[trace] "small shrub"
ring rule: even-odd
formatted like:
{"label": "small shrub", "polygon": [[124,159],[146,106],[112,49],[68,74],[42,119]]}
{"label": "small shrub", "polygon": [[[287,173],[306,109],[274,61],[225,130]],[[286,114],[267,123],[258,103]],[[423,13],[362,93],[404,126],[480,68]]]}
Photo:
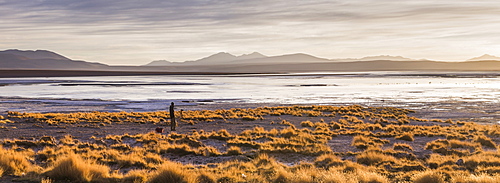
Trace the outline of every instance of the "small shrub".
{"label": "small shrub", "polygon": [[310,121],[304,121],[299,124],[303,127],[314,127],[314,123],[313,123]]}
{"label": "small shrub", "polygon": [[74,154],[70,154],[65,158],[59,159],[51,169],[45,173],[48,177],[54,180],[68,181],[79,182],[85,182],[98,181],[110,177],[109,174],[110,168],[106,166],[93,163],[84,160],[79,156]]}
{"label": "small shrub", "polygon": [[426,171],[415,175],[412,177],[413,183],[445,183],[445,181],[444,177],[441,173],[432,171]]}
{"label": "small shrub", "polygon": [[189,179],[188,173],[184,170],[183,171],[182,165],[177,163],[171,162],[167,162],[160,166],[157,171],[153,174],[149,182],[154,183],[164,183],[168,182],[177,183],[186,183],[190,182]]}
{"label": "small shrub", "polygon": [[216,183],[216,178],[211,174],[207,172],[202,172],[197,176],[196,181],[198,183]]}
{"label": "small shrub", "polygon": [[382,153],[378,152],[371,151],[369,152],[364,152],[357,156],[356,157],[357,162],[361,164],[368,165],[377,165],[381,163],[388,162],[393,162],[393,163],[397,161],[393,156],[386,155]]}
{"label": "small shrub", "polygon": [[409,152],[413,151],[413,150],[412,146],[408,145],[409,144],[400,143],[396,143],[393,145],[393,149],[396,150],[400,150]]}
{"label": "small shrub", "polygon": [[122,181],[125,182],[141,183],[146,182],[148,177],[147,178],[148,174],[147,170],[131,170],[123,177]]}
{"label": "small shrub", "polygon": [[273,183],[286,183],[290,182],[290,178],[294,175],[293,174],[287,171],[282,168],[278,169],[278,170],[276,174],[276,177],[274,177]]}
{"label": "small shrub", "polygon": [[358,171],[356,176],[358,180],[359,183],[389,183],[389,180],[384,176],[377,173],[371,172],[362,171]]}
{"label": "small shrub", "polygon": [[2,172],[2,174],[7,174],[20,175],[28,171],[32,168],[33,165],[28,161],[28,157],[27,155],[20,152],[16,152],[12,150],[7,150],[0,146],[0,168]]}
{"label": "small shrub", "polygon": [[491,148],[495,148],[496,150],[496,146],[495,142],[494,142],[489,138],[485,136],[479,136],[474,140],[479,143],[483,146]]}
{"label": "small shrub", "polygon": [[242,153],[240,148],[236,146],[231,146],[227,151],[228,152],[225,154],[229,155],[240,155],[244,153]]}
{"label": "small shrub", "polygon": [[400,135],[395,137],[396,139],[408,141],[414,141],[414,137],[413,134],[407,132],[405,133],[404,133]]}
{"label": "small shrub", "polygon": [[315,160],[314,164],[316,167],[321,168],[328,169],[333,166],[339,166],[344,164],[344,163],[341,159],[336,156],[332,154],[325,154],[320,156]]}

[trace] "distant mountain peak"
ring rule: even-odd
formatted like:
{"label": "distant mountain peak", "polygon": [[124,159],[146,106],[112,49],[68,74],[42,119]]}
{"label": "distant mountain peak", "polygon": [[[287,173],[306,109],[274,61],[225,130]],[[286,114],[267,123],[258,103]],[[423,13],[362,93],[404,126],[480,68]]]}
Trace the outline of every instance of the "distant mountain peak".
{"label": "distant mountain peak", "polygon": [[263,58],[268,57],[258,52],[254,52],[249,54],[244,54],[237,57],[237,60],[255,59],[259,58]]}
{"label": "distant mountain peak", "polygon": [[492,60],[499,60],[500,62],[500,57],[494,56],[495,55],[484,54],[484,55],[477,57],[472,58],[467,60],[468,61],[477,61]]}
{"label": "distant mountain peak", "polygon": [[172,62],[164,60],[157,60],[153,61],[143,66],[161,66],[170,65]]}
{"label": "distant mountain peak", "polygon": [[70,60],[70,59],[54,52],[45,50],[34,50],[36,51],[30,50],[24,50],[12,49],[8,49],[10,50],[0,51],[0,53],[12,54],[13,55],[25,57],[31,59],[46,59],[65,60]]}
{"label": "distant mountain peak", "polygon": [[408,58],[401,56],[382,55],[378,55],[380,56],[369,56],[361,58],[360,60],[384,60],[401,61],[412,61],[413,59]]}
{"label": "distant mountain peak", "polygon": [[237,57],[229,53],[225,52],[221,52],[214,54],[204,58],[195,61],[202,62],[223,62],[235,60]]}

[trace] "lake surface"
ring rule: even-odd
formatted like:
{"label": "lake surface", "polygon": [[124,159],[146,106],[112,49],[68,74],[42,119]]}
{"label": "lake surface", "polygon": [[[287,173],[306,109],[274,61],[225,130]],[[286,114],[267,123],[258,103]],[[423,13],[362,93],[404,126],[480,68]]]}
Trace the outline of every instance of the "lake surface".
{"label": "lake surface", "polygon": [[196,105],[202,103],[234,103],[238,102],[249,103],[311,104],[360,103],[364,104],[383,103],[414,103],[460,101],[500,103],[500,77],[494,73],[436,73],[398,72],[354,72],[350,73],[303,73],[272,75],[233,75],[199,76],[195,75],[183,76],[115,76],[93,77],[60,77],[38,78],[6,78],[0,79],[0,98],[23,98],[32,102],[57,100],[52,102],[76,105],[102,105],[113,104],[139,111],[156,110],[164,107],[165,103],[170,101],[179,102],[183,105]]}

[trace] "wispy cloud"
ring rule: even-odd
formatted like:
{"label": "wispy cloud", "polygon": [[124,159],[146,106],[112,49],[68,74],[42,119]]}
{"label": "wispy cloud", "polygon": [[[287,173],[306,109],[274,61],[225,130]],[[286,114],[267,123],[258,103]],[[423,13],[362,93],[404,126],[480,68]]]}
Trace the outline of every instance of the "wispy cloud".
{"label": "wispy cloud", "polygon": [[112,64],[141,64],[156,59],[164,59],[177,61],[195,59],[219,51],[227,51],[237,54],[258,51],[271,55],[299,52],[304,52],[328,58],[347,57],[360,57],[368,55],[387,54],[402,55],[410,57],[452,60],[463,60],[486,52],[499,55],[500,46],[495,44],[500,38],[497,30],[500,26],[500,2],[494,1],[447,0],[439,1],[421,0],[417,1],[375,0],[315,0],[311,1],[285,0],[272,1],[268,0],[247,1],[243,0],[145,0],[141,1],[131,0],[112,1],[108,0],[55,0],[15,1],[5,0],[0,2],[0,49],[16,48],[25,49],[51,49],[73,58],[104,62]]}

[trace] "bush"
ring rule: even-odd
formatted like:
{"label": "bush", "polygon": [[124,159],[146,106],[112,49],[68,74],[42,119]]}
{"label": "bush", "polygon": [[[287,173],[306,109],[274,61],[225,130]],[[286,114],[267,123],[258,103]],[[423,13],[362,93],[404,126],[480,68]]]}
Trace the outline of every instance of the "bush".
{"label": "bush", "polygon": [[68,157],[57,160],[54,166],[48,171],[44,174],[53,180],[57,180],[77,182],[86,182],[97,181],[105,179],[110,177],[109,173],[110,169],[108,166],[100,165],[83,160],[80,156],[73,154],[69,154]]}
{"label": "bush", "polygon": [[358,180],[359,183],[389,183],[389,180],[384,176],[377,173],[371,172],[362,171],[358,171],[356,176]]}
{"label": "bush", "polygon": [[229,155],[240,155],[244,153],[242,153],[240,148],[236,146],[231,146],[227,151],[228,152],[225,154]]}
{"label": "bush", "polygon": [[412,177],[413,183],[445,183],[444,177],[441,173],[437,172],[430,171],[426,171],[415,175],[415,176]]}
{"label": "bush", "polygon": [[304,121],[299,124],[303,127],[314,127],[314,123],[313,123],[310,121]]}
{"label": "bush", "polygon": [[319,168],[328,169],[333,166],[339,166],[344,164],[344,163],[341,159],[336,156],[332,154],[325,154],[316,158],[314,165]]}
{"label": "bush", "polygon": [[212,174],[206,172],[202,172],[197,176],[196,181],[198,183],[216,183],[216,179],[215,178]]}
{"label": "bush", "polygon": [[409,133],[404,133],[400,135],[395,137],[396,139],[408,141],[414,141],[414,137],[413,134]]}
{"label": "bush", "polygon": [[28,171],[32,168],[33,165],[28,161],[28,156],[20,152],[16,152],[12,150],[7,150],[0,146],[0,171],[4,174],[8,175],[6,174],[20,175]]}
{"label": "bush", "polygon": [[122,182],[130,182],[139,183],[146,182],[148,177],[147,178],[148,172],[145,170],[131,170],[123,177]]}
{"label": "bush", "polygon": [[396,162],[397,160],[392,156],[386,155],[382,153],[378,152],[374,152],[372,151],[370,152],[364,152],[361,154],[356,156],[356,159],[358,163],[366,165],[377,165],[381,163],[388,162]]}
{"label": "bush", "polygon": [[409,152],[413,151],[413,150],[412,146],[408,145],[409,144],[400,143],[396,143],[393,145],[393,149],[396,150],[408,151]]}
{"label": "bush", "polygon": [[168,182],[177,183],[184,183],[193,182],[188,180],[189,178],[188,173],[183,170],[182,165],[177,163],[171,162],[166,162],[158,168],[158,169],[153,175],[149,182],[154,183],[164,183]]}
{"label": "bush", "polygon": [[489,138],[485,136],[479,136],[474,140],[479,143],[483,146],[491,148],[495,148],[496,150],[496,146],[495,142],[494,142]]}

